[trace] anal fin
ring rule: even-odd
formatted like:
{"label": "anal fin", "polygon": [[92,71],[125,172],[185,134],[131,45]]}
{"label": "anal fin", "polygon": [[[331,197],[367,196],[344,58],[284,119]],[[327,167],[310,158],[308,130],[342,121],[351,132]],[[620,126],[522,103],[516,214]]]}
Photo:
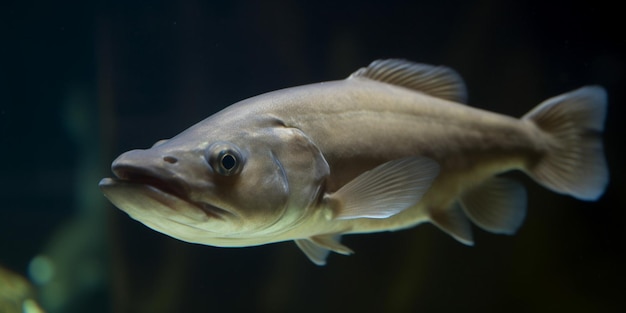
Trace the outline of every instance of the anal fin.
{"label": "anal fin", "polygon": [[480,185],[466,192],[460,199],[461,204],[465,212],[474,223],[483,229],[490,232],[502,234],[514,234],[524,221],[526,213],[527,198],[525,188],[518,182],[506,178],[492,177]]}
{"label": "anal fin", "polygon": [[471,224],[458,203],[454,203],[451,207],[444,209],[436,209],[430,211],[430,219],[432,223],[445,232],[450,235],[458,241],[466,245],[472,246],[474,244]]}

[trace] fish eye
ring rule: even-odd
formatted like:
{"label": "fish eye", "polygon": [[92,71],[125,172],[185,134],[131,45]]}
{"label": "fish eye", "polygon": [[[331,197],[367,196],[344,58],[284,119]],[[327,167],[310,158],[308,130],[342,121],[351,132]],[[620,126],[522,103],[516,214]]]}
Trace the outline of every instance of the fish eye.
{"label": "fish eye", "polygon": [[239,150],[237,147],[229,143],[220,142],[222,143],[216,143],[210,146],[208,150],[208,154],[206,158],[208,163],[216,173],[225,176],[230,176],[238,174],[241,170],[243,166],[243,159]]}

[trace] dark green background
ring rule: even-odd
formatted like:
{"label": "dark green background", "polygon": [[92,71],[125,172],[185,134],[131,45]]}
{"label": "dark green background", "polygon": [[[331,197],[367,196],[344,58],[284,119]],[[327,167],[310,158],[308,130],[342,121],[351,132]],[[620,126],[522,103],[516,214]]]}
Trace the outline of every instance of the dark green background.
{"label": "dark green background", "polygon": [[[620,312],[624,309],[625,251],[624,106],[625,43],[621,10],[611,1],[275,1],[3,1],[0,13],[0,264],[26,277],[29,259],[49,247],[71,220],[94,215],[100,223],[67,236],[55,248],[72,247],[77,236],[86,240],[103,229],[102,241],[91,244],[101,262],[100,279],[90,287],[69,291],[63,312],[593,312]],[[606,86],[610,102],[605,138],[606,152],[612,179],[604,197],[594,204],[551,193],[519,174],[530,193],[527,221],[515,237],[499,236],[476,230],[476,246],[468,249],[429,224],[395,233],[348,236],[343,241],[357,253],[350,257],[332,255],[326,268],[313,266],[291,242],[244,249],[228,249],[186,244],[154,232],[108,204],[96,188],[99,177],[109,176],[109,165],[115,156],[129,149],[148,147],[158,140],[171,137],[196,122],[241,99],[280,88],[342,78],[375,59],[392,57],[448,66],[457,70],[467,81],[470,105],[519,117],[544,99],[590,83]],[[72,263],[81,266],[80,253]]]}

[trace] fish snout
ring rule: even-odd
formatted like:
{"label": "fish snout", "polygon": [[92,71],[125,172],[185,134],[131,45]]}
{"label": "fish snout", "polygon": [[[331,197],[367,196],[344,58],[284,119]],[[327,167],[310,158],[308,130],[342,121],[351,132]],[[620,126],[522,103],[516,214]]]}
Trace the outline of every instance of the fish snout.
{"label": "fish snout", "polygon": [[[150,149],[147,150],[137,149],[135,150],[127,151],[119,156],[112,162],[111,169],[116,175],[118,178],[122,179],[126,169],[139,169],[144,168],[144,170],[151,169],[157,170],[158,169],[167,171],[169,166],[177,164],[180,158],[170,154],[159,154]],[[172,167],[169,171],[176,171]],[[118,175],[119,172],[122,176]]]}
{"label": "fish snout", "polygon": [[182,179],[177,176],[177,168],[178,158],[171,155],[159,155],[150,150],[138,150],[127,151],[114,160],[111,166],[112,171],[118,180],[128,182],[148,185],[179,197],[185,197],[188,193],[188,188]]}

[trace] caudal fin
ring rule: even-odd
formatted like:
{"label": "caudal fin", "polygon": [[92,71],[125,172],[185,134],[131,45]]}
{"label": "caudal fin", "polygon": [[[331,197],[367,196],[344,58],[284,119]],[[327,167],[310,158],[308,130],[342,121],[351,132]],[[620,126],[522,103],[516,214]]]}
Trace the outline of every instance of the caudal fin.
{"label": "caudal fin", "polygon": [[605,159],[601,137],[604,127],[607,105],[607,95],[605,89],[599,86],[588,86],[546,100],[522,118],[533,122],[536,126],[549,135],[549,147],[548,152],[539,162],[528,169],[530,175],[541,184],[556,192],[567,194],[582,200],[597,200],[604,192],[609,180],[609,175]]}

